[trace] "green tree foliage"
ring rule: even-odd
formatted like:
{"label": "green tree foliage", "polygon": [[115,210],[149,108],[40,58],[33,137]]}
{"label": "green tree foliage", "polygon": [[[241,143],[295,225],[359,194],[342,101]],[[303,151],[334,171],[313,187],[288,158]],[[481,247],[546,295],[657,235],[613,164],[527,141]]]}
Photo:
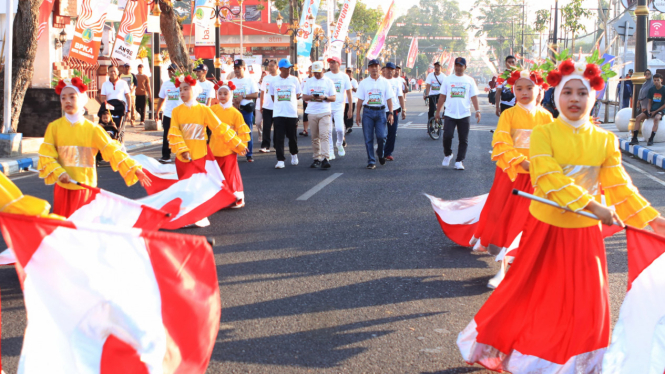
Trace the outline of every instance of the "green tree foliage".
{"label": "green tree foliage", "polygon": [[570,33],[572,41],[571,49],[575,49],[575,37],[581,32],[586,32],[586,28],[583,23],[585,19],[593,16],[593,12],[583,7],[582,2],[584,0],[573,0],[561,9],[562,19],[562,24],[567,34]]}
{"label": "green tree foliage", "polygon": [[349,32],[352,33],[361,32],[366,36],[373,37],[378,29],[378,26],[385,16],[381,10],[377,9],[368,8],[366,4],[361,1],[358,1],[355,8],[349,27]]}
{"label": "green tree foliage", "polygon": [[[499,61],[503,61],[504,57],[509,55],[512,47],[513,53],[521,51],[521,43],[524,43],[525,54],[529,52],[529,47],[533,45],[534,36],[528,34],[534,34],[534,28],[526,22],[525,29],[525,40],[521,41],[522,35],[522,0],[476,0],[474,4],[474,8],[479,8],[480,14],[472,26],[477,30],[476,35],[478,37],[484,35],[491,38],[499,38],[499,40],[488,40],[488,44],[496,49],[496,56]],[[498,63],[499,67],[503,67],[503,63]]]}
{"label": "green tree foliage", "polygon": [[[545,46],[543,44],[543,37],[542,35],[547,28],[549,23],[550,17],[550,11],[546,9],[540,9],[536,11],[536,19],[534,23],[534,31],[539,34],[539,42],[538,47],[539,51],[538,56],[542,53]],[[547,41],[544,43],[547,44]]]}

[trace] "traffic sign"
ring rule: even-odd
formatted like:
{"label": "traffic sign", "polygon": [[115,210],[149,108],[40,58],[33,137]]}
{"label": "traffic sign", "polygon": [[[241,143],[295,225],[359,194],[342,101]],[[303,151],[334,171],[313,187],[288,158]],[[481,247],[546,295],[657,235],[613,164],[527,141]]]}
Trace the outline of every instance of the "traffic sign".
{"label": "traffic sign", "polygon": [[617,33],[624,39],[633,35],[636,29],[636,23],[632,17],[629,13],[624,13],[624,15],[612,24]]}

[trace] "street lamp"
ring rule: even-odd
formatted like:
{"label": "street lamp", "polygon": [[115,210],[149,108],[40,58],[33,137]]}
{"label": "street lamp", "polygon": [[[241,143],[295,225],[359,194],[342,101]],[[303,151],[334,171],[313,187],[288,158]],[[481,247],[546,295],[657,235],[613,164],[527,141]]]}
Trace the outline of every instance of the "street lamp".
{"label": "street lamp", "polygon": [[[230,12],[233,16],[238,16],[242,14],[242,2],[245,0],[239,0],[240,8],[239,12],[233,12],[233,10],[227,6],[221,6],[221,0],[215,0],[215,7],[211,16],[211,19],[215,18],[215,55],[214,66],[215,70],[214,74],[216,80],[220,80],[220,68],[222,64],[220,57],[220,39],[219,41],[220,34],[219,30],[220,26],[220,18],[226,18]],[[242,48],[243,46],[243,38],[242,17],[241,15],[240,37],[241,59],[243,54]]]}

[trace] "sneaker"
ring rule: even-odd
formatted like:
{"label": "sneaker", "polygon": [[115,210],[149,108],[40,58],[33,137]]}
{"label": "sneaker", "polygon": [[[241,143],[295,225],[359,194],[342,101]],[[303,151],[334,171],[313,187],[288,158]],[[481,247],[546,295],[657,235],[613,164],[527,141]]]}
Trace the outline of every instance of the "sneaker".
{"label": "sneaker", "polygon": [[164,163],[172,163],[173,161],[169,158],[167,159],[161,158],[158,160],[158,162],[166,164]]}
{"label": "sneaker", "polygon": [[453,157],[453,154],[444,157],[442,164],[442,166],[447,167],[448,167]]}
{"label": "sneaker", "polygon": [[389,161],[394,161],[394,160],[393,156],[386,156],[386,160]]}
{"label": "sneaker", "polygon": [[345,156],[345,151],[344,146],[339,146],[338,149],[338,155],[341,157]]}
{"label": "sneaker", "polygon": [[237,200],[234,205],[231,206],[231,209],[239,209],[244,207],[245,205],[244,199],[239,199],[241,200]]}
{"label": "sneaker", "polygon": [[324,159],[321,164],[321,168],[324,169],[328,169],[332,166],[331,165],[327,159]]}
{"label": "sneaker", "polygon": [[348,128],[346,131],[346,134],[350,134],[352,132],[352,128]]}
{"label": "sneaker", "polygon": [[261,153],[269,153],[270,151],[270,150],[266,148],[262,148],[258,151]]}
{"label": "sneaker", "polygon": [[295,155],[291,155],[291,165],[295,165],[294,166],[298,165],[299,161],[298,160],[297,154]]}
{"label": "sneaker", "polygon": [[321,161],[319,160],[314,160],[310,167],[311,168],[317,168],[321,167]]}
{"label": "sneaker", "polygon": [[307,131],[303,131],[299,133],[299,135],[307,137],[305,136],[308,136],[308,132]]}
{"label": "sneaker", "polygon": [[639,144],[639,140],[637,138],[633,137],[630,142],[629,145],[637,145]]}
{"label": "sneaker", "polygon": [[376,168],[375,164],[371,163],[367,165],[367,169],[376,169]]}
{"label": "sneaker", "polygon": [[247,162],[252,163],[250,162],[254,162],[254,161],[253,157],[249,156],[251,157],[247,157]]}
{"label": "sneaker", "polygon": [[386,158],[382,157],[379,158],[379,162],[381,165],[385,165],[386,161]]}
{"label": "sneaker", "polygon": [[461,162],[456,162],[454,168],[456,170],[463,170],[465,169],[463,163]]}
{"label": "sneaker", "polygon": [[278,161],[275,167],[277,169],[283,169],[285,166],[284,161]]}
{"label": "sneaker", "polygon": [[334,154],[334,150],[330,155],[329,160],[334,160],[336,158]]}

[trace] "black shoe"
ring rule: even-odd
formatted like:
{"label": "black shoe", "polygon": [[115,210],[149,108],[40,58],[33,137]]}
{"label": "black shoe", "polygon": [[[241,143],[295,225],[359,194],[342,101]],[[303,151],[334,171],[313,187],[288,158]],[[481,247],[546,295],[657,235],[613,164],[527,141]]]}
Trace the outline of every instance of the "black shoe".
{"label": "black shoe", "polygon": [[348,128],[346,131],[347,134],[350,134],[352,132],[352,128]]}
{"label": "black shoe", "polygon": [[386,161],[386,158],[385,157],[381,157],[380,159],[379,157],[379,162],[381,165],[385,165]]}
{"label": "black shoe", "polygon": [[328,160],[329,159],[324,159],[321,163],[321,168],[324,169],[328,169],[332,166],[331,165]]}
{"label": "black shoe", "polygon": [[310,168],[317,168],[321,167],[321,161],[317,160],[313,160],[315,161],[311,164]]}
{"label": "black shoe", "polygon": [[376,165],[372,163],[371,163],[367,165],[367,169],[376,169]]}
{"label": "black shoe", "polygon": [[253,157],[249,156],[248,158],[247,156],[247,162],[252,163],[250,162],[254,162],[254,161]]}
{"label": "black shoe", "polygon": [[647,146],[652,146],[654,143],[653,137],[649,139],[647,143]]}
{"label": "black shoe", "polygon": [[637,145],[639,144],[639,140],[638,139],[634,137],[635,138],[632,138],[630,143],[628,144],[631,145]]}

